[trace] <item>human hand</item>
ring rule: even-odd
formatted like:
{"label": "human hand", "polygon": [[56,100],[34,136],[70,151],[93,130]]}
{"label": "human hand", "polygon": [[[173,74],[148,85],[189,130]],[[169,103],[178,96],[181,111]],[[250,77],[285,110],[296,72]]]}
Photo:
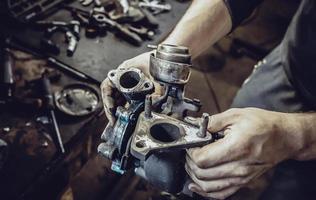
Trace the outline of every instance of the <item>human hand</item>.
{"label": "human hand", "polygon": [[255,108],[246,108],[242,109],[231,109],[225,112],[214,115],[210,118],[209,127],[210,132],[224,131],[225,137],[222,139],[200,148],[191,149],[187,151],[186,164],[186,170],[193,181],[189,186],[190,190],[203,196],[218,199],[225,199],[234,193],[242,187],[246,186],[249,182],[262,174],[280,162],[294,156],[301,148],[300,139],[296,131],[297,129],[294,117],[290,114],[274,112]]}
{"label": "human hand", "polygon": [[[114,115],[116,110],[117,106],[122,106],[126,104],[126,102],[124,98],[113,85],[110,80],[107,78],[102,82],[101,87],[101,91],[102,97],[105,113],[109,121],[109,122],[112,126],[114,125],[116,120]],[[129,68],[134,67],[139,69],[148,77],[152,80],[154,79],[150,76],[149,69],[149,61],[150,55],[152,51],[151,52],[147,52],[139,55],[131,59],[125,61],[117,68]],[[162,93],[162,89],[160,85],[158,83],[154,82],[155,87],[155,91],[154,94],[159,95]]]}

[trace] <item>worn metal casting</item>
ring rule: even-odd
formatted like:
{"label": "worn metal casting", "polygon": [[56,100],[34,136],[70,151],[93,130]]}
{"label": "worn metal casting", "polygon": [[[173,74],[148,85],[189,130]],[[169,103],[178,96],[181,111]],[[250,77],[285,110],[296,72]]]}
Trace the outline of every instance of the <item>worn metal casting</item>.
{"label": "worn metal casting", "polygon": [[131,144],[131,154],[137,158],[141,160],[145,160],[152,154],[156,152],[168,152],[177,149],[186,149],[204,145],[212,141],[212,134],[204,130],[205,137],[200,137],[201,133],[200,127],[188,123],[162,114],[152,112],[150,117],[146,116],[145,111],[139,116],[136,128],[132,136],[133,138]]}
{"label": "worn metal casting", "polygon": [[158,46],[156,52],[150,55],[150,72],[152,77],[163,86],[164,92],[159,98],[152,99],[151,95],[154,91],[154,83],[137,68],[120,68],[109,72],[108,77],[116,89],[124,96],[128,103],[126,107],[118,107],[116,111],[116,122],[113,127],[108,125],[101,137],[106,142],[100,144],[98,148],[98,152],[105,157],[112,160],[112,170],[117,172],[123,174],[130,169],[134,169],[135,173],[144,178],[154,185],[166,191],[174,193],[180,192],[183,188],[186,178],[186,174],[184,169],[185,155],[185,149],[205,145],[215,140],[214,135],[207,131],[208,120],[209,116],[205,114],[200,118],[187,117],[187,111],[198,112],[201,106],[200,101],[196,99],[192,100],[185,97],[185,86],[188,81],[190,76],[191,60],[191,56],[188,48],[184,47],[163,44]]}

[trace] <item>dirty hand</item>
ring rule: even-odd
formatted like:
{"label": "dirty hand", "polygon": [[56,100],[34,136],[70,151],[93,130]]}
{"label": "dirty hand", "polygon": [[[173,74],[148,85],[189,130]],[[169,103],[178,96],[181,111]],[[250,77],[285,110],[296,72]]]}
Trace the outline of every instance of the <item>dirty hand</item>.
{"label": "dirty hand", "polygon": [[246,108],[242,109],[231,109],[225,112],[214,115],[210,118],[208,131],[213,132],[224,131],[225,137],[215,142],[201,148],[197,148],[188,150],[186,160],[186,170],[193,181],[189,186],[190,190],[203,196],[218,199],[224,199],[236,192],[236,191],[280,162],[290,158],[300,149],[299,144],[298,131],[298,126],[291,114],[274,112],[253,108]]}
{"label": "dirty hand", "polygon": [[[116,120],[114,114],[117,106],[122,106],[127,103],[126,102],[122,95],[113,87],[113,85],[107,77],[102,83],[101,86],[101,91],[103,103],[105,111],[105,113],[109,121],[109,122],[112,126],[114,125]],[[128,68],[132,67],[139,68],[146,76],[151,78],[152,79],[149,72],[149,63],[150,53],[153,53],[151,52],[148,52],[141,54],[131,59],[125,61],[117,68]],[[160,85],[154,82],[155,88],[155,94],[161,94],[162,90]]]}

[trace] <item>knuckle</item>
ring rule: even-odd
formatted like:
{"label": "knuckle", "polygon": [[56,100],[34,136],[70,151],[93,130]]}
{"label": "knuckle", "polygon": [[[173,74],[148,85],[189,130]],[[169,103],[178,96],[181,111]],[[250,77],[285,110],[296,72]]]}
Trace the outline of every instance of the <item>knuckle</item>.
{"label": "knuckle", "polygon": [[241,185],[245,185],[249,183],[250,179],[245,178],[241,180],[240,181]]}
{"label": "knuckle", "polygon": [[244,176],[248,175],[250,170],[249,169],[248,167],[241,167],[237,170],[236,171],[237,175],[240,176]]}
{"label": "knuckle", "polygon": [[216,193],[214,194],[210,194],[209,197],[221,200],[223,200],[228,196],[226,194],[220,193]]}
{"label": "knuckle", "polygon": [[228,173],[223,172],[225,171],[220,170],[216,170],[212,173],[216,174],[217,177],[221,178],[225,178],[227,174]]}
{"label": "knuckle", "polygon": [[239,113],[241,109],[239,108],[231,108],[226,112],[232,113],[230,114],[235,114]]}
{"label": "knuckle", "polygon": [[206,183],[205,184],[204,182],[200,184],[201,189],[205,192],[208,192],[209,189]]}
{"label": "knuckle", "polygon": [[108,84],[108,78],[107,78],[103,80],[100,86],[101,89],[105,88]]}
{"label": "knuckle", "polygon": [[215,191],[219,191],[224,189],[225,188],[229,187],[231,184],[231,182],[230,181],[226,181],[226,182],[219,184],[218,184],[213,188]]}
{"label": "knuckle", "polygon": [[228,188],[234,185],[236,185],[236,182],[238,181],[233,180],[229,180],[231,181],[228,181],[222,185],[220,189],[222,190],[223,189]]}
{"label": "knuckle", "polygon": [[130,60],[126,60],[124,61],[120,64],[118,68],[121,69],[128,68],[129,66]]}
{"label": "knuckle", "polygon": [[229,115],[230,115],[234,118],[238,118],[238,117],[242,116],[243,113],[241,108],[232,108],[227,111]]}
{"label": "knuckle", "polygon": [[200,155],[195,156],[194,161],[199,168],[204,168],[205,166],[205,160],[203,155],[202,154]]}
{"label": "knuckle", "polygon": [[202,180],[206,178],[204,172],[203,174],[202,170],[196,168],[194,169],[195,175],[198,179],[202,179]]}
{"label": "knuckle", "polygon": [[119,66],[126,67],[126,64],[127,66],[130,61],[128,60],[126,60]]}
{"label": "knuckle", "polygon": [[241,148],[240,149],[240,156],[245,157],[247,157],[251,154],[252,150],[252,146],[249,144],[251,144],[251,140],[247,138],[245,138],[242,145],[244,146]]}
{"label": "knuckle", "polygon": [[235,178],[231,181],[231,185],[229,186],[243,185],[245,181],[245,178],[241,177],[237,177]]}

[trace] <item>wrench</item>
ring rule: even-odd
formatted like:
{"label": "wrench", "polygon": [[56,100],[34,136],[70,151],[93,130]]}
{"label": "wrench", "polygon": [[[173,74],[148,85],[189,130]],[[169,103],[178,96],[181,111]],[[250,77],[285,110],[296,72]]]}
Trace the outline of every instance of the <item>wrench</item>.
{"label": "wrench", "polygon": [[139,6],[145,8],[158,9],[164,11],[170,11],[172,8],[170,4],[161,4],[155,3],[149,2],[151,3],[143,2],[139,2]]}

